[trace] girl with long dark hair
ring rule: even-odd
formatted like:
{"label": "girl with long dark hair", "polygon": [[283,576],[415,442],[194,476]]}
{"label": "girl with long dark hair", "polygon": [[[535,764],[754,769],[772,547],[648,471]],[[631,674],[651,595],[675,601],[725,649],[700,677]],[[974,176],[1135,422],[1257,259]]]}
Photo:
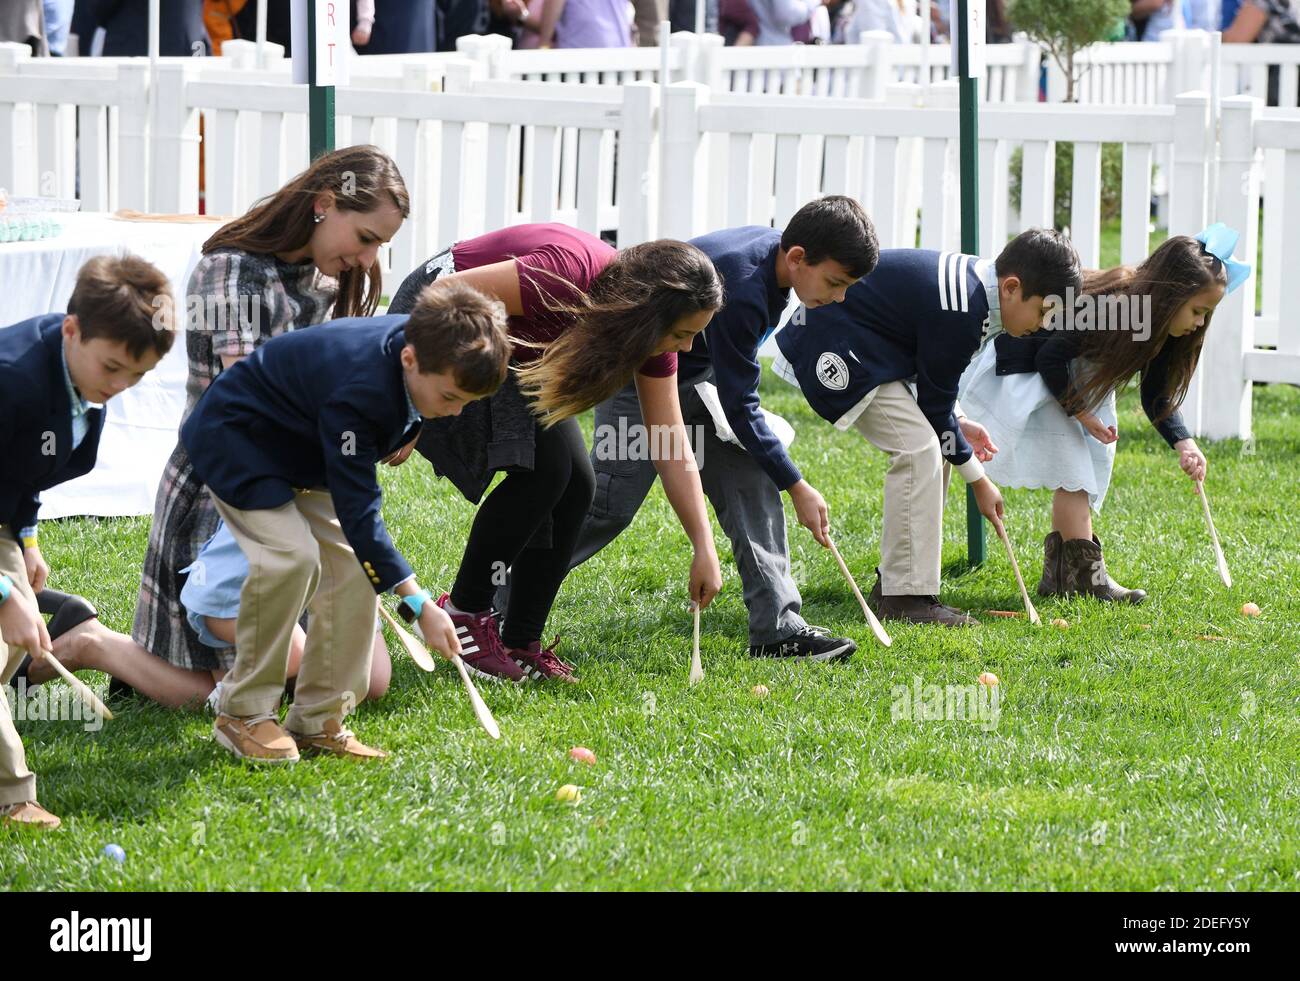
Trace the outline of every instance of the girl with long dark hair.
{"label": "girl with long dark hair", "polygon": [[[389,312],[406,312],[422,290],[462,281],[506,304],[514,347],[511,376],[497,395],[468,407],[461,417],[426,424],[417,449],[476,504],[498,469],[507,473],[479,507],[453,589],[438,600],[457,625],[466,664],[483,675],[511,680],[573,679],[573,669],[542,643],[546,620],[569,567],[573,549],[595,491],[595,477],[576,415],[604,400],[635,378],[648,433],[667,433],[670,451],[655,458],[668,497],[694,547],[688,590],[691,600],[706,607],[720,588],[721,575],[696,463],[686,437],[676,385],[676,353],[687,349],[723,303],[722,286],[711,261],[695,247],[676,241],[654,241],[617,252],[594,236],[558,223],[516,226],[455,244],[412,273],[396,294]],[[499,628],[491,601],[508,567],[511,571],[511,595]]]}
{"label": "girl with long dark hair", "polygon": [[1146,597],[1144,590],[1123,588],[1109,576],[1088,509],[1100,512],[1110,483],[1118,434],[1114,393],[1139,376],[1142,407],[1156,430],[1179,455],[1179,466],[1193,481],[1203,481],[1208,463],[1179,414],[1217,304],[1249,275],[1249,267],[1231,257],[1238,235],[1219,224],[1194,237],[1173,236],[1140,265],[1086,273],[1082,303],[1074,308],[1074,320],[1023,339],[998,336],[962,377],[960,398],[964,411],[984,422],[998,451],[985,470],[1001,486],[1053,489],[1052,530],[1045,540],[1044,571],[1037,590],[1041,596],[1086,594],[1107,602],[1141,603]]}

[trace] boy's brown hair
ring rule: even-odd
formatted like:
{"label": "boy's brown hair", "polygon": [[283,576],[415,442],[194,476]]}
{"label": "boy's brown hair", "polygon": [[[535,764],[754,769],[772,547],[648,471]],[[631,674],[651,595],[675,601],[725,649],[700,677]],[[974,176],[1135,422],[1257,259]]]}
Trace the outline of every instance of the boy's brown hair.
{"label": "boy's brown hair", "polygon": [[77,317],[83,342],[98,338],[124,344],[131,356],[136,359],[153,350],[160,358],[169,353],[174,341],[175,310],[170,285],[165,275],[150,263],[136,256],[105,256],[92,257],[81,268],[66,312]]}
{"label": "boy's brown hair", "polygon": [[491,395],[505,382],[512,346],[508,335],[506,310],[503,304],[465,283],[450,281],[440,283],[436,281],[422,291],[405,326],[405,340],[414,348],[419,371],[424,374],[452,370],[457,385],[466,391],[481,396]]}

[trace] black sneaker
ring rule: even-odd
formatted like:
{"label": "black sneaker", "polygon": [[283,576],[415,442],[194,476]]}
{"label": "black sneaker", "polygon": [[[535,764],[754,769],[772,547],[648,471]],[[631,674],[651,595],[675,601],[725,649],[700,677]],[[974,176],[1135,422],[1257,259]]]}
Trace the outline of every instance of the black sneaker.
{"label": "black sneaker", "polygon": [[856,650],[856,644],[848,638],[838,638],[826,636],[808,627],[804,628],[781,641],[764,645],[751,645],[749,654],[754,657],[803,659],[816,662],[849,658]]}

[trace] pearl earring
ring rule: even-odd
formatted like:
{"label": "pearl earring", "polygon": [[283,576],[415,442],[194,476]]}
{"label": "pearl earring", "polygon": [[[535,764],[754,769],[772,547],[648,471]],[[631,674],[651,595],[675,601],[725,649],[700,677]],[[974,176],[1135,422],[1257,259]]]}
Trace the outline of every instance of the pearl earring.
{"label": "pearl earring", "polygon": [[318,224],[323,221],[325,217],[323,213],[315,213],[313,217],[314,223]]}

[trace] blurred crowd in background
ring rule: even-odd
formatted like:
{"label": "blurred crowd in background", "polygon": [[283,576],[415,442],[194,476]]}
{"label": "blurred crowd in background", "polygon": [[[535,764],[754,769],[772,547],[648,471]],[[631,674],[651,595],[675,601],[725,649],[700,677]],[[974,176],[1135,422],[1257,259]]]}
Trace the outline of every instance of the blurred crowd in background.
{"label": "blurred crowd in background", "polygon": [[[349,0],[352,44],[360,55],[455,50],[457,37],[491,33],[512,37],[516,48],[592,48],[657,44],[659,23],[667,19],[675,31],[694,31],[698,22],[697,4],[703,4],[704,30],[722,35],[728,44],[854,43],[863,31],[886,31],[902,42],[916,42],[926,30],[935,42],[949,37],[951,0],[931,0],[929,23],[924,23],[921,0],[524,0]],[[0,6],[0,40],[29,44],[38,56],[138,56],[148,54],[148,0],[5,0]],[[1155,42],[1170,28],[1222,30],[1228,43],[1293,43],[1300,40],[1299,0],[1130,0],[1130,17],[1115,26],[1113,41]],[[225,39],[256,37],[257,0],[166,0],[161,6],[160,53],[165,56],[218,53]],[[1014,1],[987,0],[987,42],[1009,42],[1014,29]],[[290,48],[290,0],[267,0],[267,39]]]}

